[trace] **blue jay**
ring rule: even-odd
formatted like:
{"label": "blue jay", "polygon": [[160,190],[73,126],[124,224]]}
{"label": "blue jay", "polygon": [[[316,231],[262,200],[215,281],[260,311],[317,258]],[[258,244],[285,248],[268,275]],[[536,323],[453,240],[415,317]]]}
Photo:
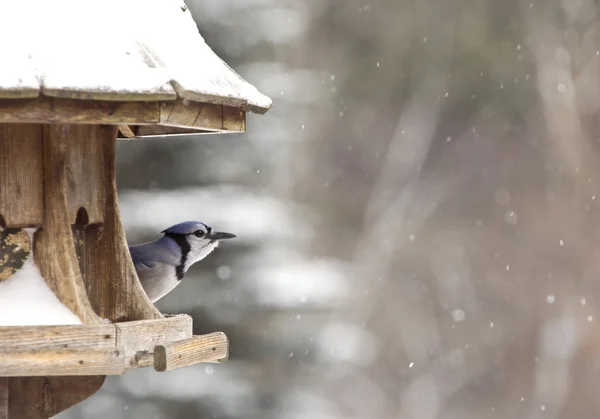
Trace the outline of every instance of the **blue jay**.
{"label": "blue jay", "polygon": [[130,253],[139,278],[146,293],[151,301],[155,302],[170,292],[180,283],[188,269],[195,263],[203,259],[217,247],[220,240],[230,239],[236,237],[234,234],[215,231],[209,226],[201,222],[193,221],[187,221],[170,227],[162,231],[163,237],[151,242],[135,245],[129,247]]}

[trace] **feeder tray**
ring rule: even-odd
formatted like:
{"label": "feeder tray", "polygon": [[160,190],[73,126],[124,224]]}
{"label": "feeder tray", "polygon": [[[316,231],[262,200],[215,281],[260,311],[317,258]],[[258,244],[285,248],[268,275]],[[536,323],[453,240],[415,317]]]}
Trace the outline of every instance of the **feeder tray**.
{"label": "feeder tray", "polygon": [[[228,338],[221,332],[193,336],[191,317],[184,315],[162,315],[145,295],[132,263],[119,213],[115,169],[116,138],[137,139],[147,137],[206,133],[245,132],[245,112],[266,113],[272,101],[240,77],[205,44],[185,4],[175,0],[107,0],[96,4],[71,0],[31,0],[27,2],[2,2],[0,12],[7,23],[0,26],[0,55],[6,64],[0,74],[0,225],[9,228],[37,227],[33,245],[35,262],[51,291],[82,321],[82,325],[0,327],[0,418],[38,419],[50,417],[92,395],[101,386],[106,375],[122,374],[129,369],[148,366],[162,372],[203,362],[224,362],[228,356]],[[116,18],[125,23],[116,30],[110,29]]]}

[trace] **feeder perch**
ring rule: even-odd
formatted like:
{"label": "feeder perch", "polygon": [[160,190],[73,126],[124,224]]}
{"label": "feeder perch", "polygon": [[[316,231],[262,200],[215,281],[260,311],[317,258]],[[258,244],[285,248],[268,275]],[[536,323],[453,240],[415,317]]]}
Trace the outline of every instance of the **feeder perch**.
{"label": "feeder perch", "polygon": [[[37,228],[31,247],[40,275],[57,299],[81,320],[81,324],[12,326],[0,327],[0,419],[12,418],[27,419],[48,418],[94,394],[102,384],[106,375],[122,374],[128,369],[146,367],[166,371],[203,362],[224,362],[228,356],[228,338],[221,332],[193,336],[191,317],[184,315],[163,315],[151,304],[139,282],[129,252],[119,213],[115,173],[116,138],[141,139],[146,137],[204,133],[245,132],[245,112],[266,113],[272,101],[240,77],[206,45],[184,3],[177,0],[107,0],[100,2],[30,0],[1,3],[0,50],[4,68],[0,72],[0,233],[17,234],[24,228]],[[11,261],[4,259],[0,242],[0,285],[18,270],[23,258]]]}

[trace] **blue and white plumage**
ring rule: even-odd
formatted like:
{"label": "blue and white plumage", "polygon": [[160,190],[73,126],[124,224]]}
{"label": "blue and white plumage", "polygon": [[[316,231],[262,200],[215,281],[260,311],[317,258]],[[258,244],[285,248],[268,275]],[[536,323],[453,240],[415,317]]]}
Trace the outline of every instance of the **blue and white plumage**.
{"label": "blue and white plumage", "polygon": [[163,231],[163,237],[151,242],[135,245],[129,247],[132,259],[141,283],[150,300],[154,302],[166,295],[179,284],[190,267],[195,263],[203,259],[218,246],[219,241],[236,237],[234,234],[215,231],[209,226],[199,221],[187,221],[170,227]]}

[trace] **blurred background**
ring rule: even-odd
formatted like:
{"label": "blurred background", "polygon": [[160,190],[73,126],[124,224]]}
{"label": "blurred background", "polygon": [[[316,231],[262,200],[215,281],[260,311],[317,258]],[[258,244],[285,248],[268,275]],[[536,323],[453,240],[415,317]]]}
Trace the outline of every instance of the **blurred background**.
{"label": "blurred background", "polygon": [[249,115],[246,134],[119,142],[118,177],[122,215],[130,244],[155,239],[164,227],[193,218],[238,235],[191,269],[182,285],[156,304],[160,310],[193,315],[196,333],[226,331],[231,341],[231,359],[224,365],[205,364],[161,374],[147,368],[108,378],[100,393],[56,418],[247,419],[311,419],[594,418],[600,408],[600,313],[596,313],[600,297],[600,206],[600,6],[596,0],[360,0],[186,0],[207,43],[240,74],[275,101],[266,116]]}

